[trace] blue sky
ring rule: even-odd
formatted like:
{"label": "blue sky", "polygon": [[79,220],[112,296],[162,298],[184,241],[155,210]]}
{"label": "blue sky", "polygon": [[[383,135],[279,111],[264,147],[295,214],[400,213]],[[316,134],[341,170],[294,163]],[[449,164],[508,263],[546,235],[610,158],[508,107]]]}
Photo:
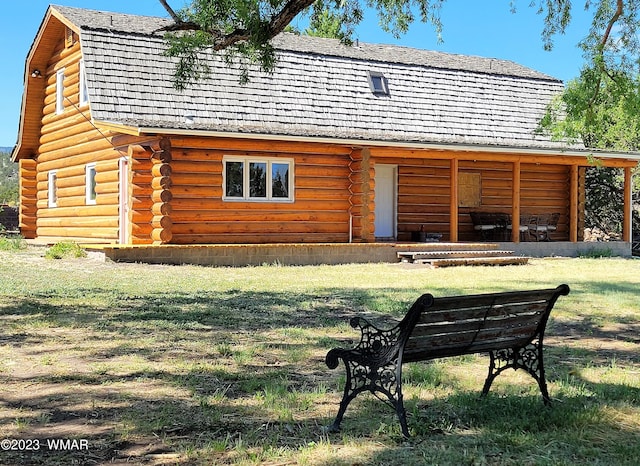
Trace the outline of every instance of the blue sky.
{"label": "blue sky", "polygon": [[[578,76],[583,61],[580,50],[575,46],[588,31],[591,16],[580,8],[574,9],[572,23],[566,35],[557,37],[553,51],[549,52],[543,50],[540,34],[543,26],[543,18],[535,13],[535,8],[528,8],[529,0],[515,1],[517,9],[516,14],[510,13],[510,0],[447,0],[442,9],[442,20],[444,24],[443,43],[439,44],[432,26],[419,23],[414,24],[408,33],[398,40],[383,32],[377,25],[377,19],[374,13],[367,15],[355,34],[359,40],[365,42],[403,45],[417,48],[511,60],[566,81]],[[0,76],[0,147],[11,147],[16,143],[23,87],[24,62],[50,1],[44,0],[3,1],[2,11],[3,15],[0,38],[4,71]],[[100,10],[147,15],[168,16],[157,0],[57,0],[56,4]],[[168,2],[177,9],[184,4],[184,0],[172,0]],[[301,21],[297,25],[303,29],[306,25]]]}

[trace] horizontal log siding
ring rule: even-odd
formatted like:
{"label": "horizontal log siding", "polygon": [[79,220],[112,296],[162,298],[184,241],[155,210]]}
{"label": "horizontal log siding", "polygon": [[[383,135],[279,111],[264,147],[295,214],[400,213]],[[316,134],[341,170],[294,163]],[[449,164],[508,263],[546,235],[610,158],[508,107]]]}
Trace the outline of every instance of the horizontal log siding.
{"label": "horizontal log siding", "polygon": [[398,165],[398,240],[411,240],[411,231],[418,231],[423,224],[425,231],[443,233],[442,241],[449,241],[450,168],[450,160],[423,159],[401,159],[394,161],[377,161],[377,163],[392,163]]}
{"label": "horizontal log siding", "polygon": [[[34,219],[30,224],[28,215],[24,216],[25,232],[33,222],[35,227],[35,235],[42,240],[58,241],[63,238],[80,242],[98,242],[113,243],[118,241],[119,182],[118,158],[123,155],[114,150],[109,141],[89,123],[89,107],[79,108],[79,63],[81,56],[79,41],[67,49],[62,36],[54,53],[48,64],[44,78],[46,82],[41,132],[36,157],[35,189],[37,189]],[[88,163],[96,163],[96,205],[86,205],[85,192],[86,181],[85,170]],[[65,71],[64,112],[56,115],[56,71],[64,66]],[[57,207],[48,207],[48,173],[53,170],[57,173]]]}
{"label": "horizontal log siding", "polygon": [[522,163],[521,168],[521,213],[528,214],[560,213],[560,216],[556,232],[550,235],[551,239],[558,241],[569,241],[570,203],[570,179],[571,167],[560,165],[546,165],[528,164]]}
{"label": "horizontal log siding", "polygon": [[19,226],[22,236],[27,239],[32,239],[36,237],[37,198],[37,171],[36,162],[31,159],[21,159],[19,162],[19,191],[20,199]]}
{"label": "horizontal log siding", "polygon": [[459,208],[459,241],[473,241],[479,239],[473,227],[469,213],[474,210],[479,210],[493,212],[501,212],[510,213],[512,209],[512,186],[513,164],[506,162],[474,161],[470,161],[462,160],[459,165],[459,172],[474,173],[481,173],[481,205],[476,208],[469,208],[463,207]]}
{"label": "horizontal log siding", "polygon": [[[349,237],[349,149],[343,148],[326,153],[323,145],[278,144],[225,140],[207,140],[191,138],[171,139],[172,148],[171,175],[171,218],[172,244],[212,243],[274,243],[297,242],[347,242]],[[223,201],[223,159],[224,155],[275,158],[280,157],[294,160],[294,202],[255,202]]]}
{"label": "horizontal log siding", "polygon": [[[429,158],[375,157],[375,163],[393,164],[398,166],[398,240],[403,241],[411,240],[411,232],[419,230],[422,225],[426,232],[443,233],[442,241],[449,241],[450,182],[450,153],[440,158]],[[533,214],[559,212],[561,216],[558,231],[551,237],[556,240],[569,240],[569,179],[570,167],[562,165],[548,165],[529,163],[521,163],[521,212]],[[481,206],[474,208],[459,207],[459,241],[473,241],[478,239],[468,212],[478,210],[510,213],[512,208],[512,176],[513,164],[509,162],[499,162],[460,160],[458,172],[480,173],[482,178]],[[428,157],[435,157],[436,153],[429,153]]]}

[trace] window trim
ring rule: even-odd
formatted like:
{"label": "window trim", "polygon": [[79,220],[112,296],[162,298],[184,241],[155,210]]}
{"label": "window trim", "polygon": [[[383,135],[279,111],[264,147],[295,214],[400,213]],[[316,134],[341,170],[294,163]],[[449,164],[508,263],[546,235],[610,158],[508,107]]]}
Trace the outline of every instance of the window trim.
{"label": "window trim", "polygon": [[[387,79],[382,72],[372,71],[367,71],[367,78],[370,88],[371,92],[375,95],[380,96],[388,96],[389,94],[388,80]],[[379,78],[379,80],[381,87],[376,86],[374,78]]]}
{"label": "window trim", "polygon": [[60,114],[63,113],[65,107],[64,104],[64,92],[65,88],[64,86],[65,72],[65,68],[62,68],[56,71],[56,114]]}
{"label": "window trim", "polygon": [[48,172],[47,178],[48,186],[47,184],[48,207],[51,208],[57,207],[58,194],[57,191],[57,170],[52,170]]}
{"label": "window trim", "polygon": [[[286,203],[291,203],[295,201],[294,192],[294,158],[289,158],[250,156],[223,156],[222,165],[222,200],[234,202],[263,202]],[[266,197],[250,197],[250,170],[249,168],[251,163],[266,163],[267,169]],[[238,196],[227,196],[227,168],[227,162],[238,162],[242,163],[243,175],[243,180],[242,197]],[[273,197],[273,187],[272,168],[274,164],[287,164],[289,172],[288,175],[288,197]]]}
{"label": "window trim", "polygon": [[89,103],[88,91],[86,79],[86,73],[84,60],[80,60],[79,77],[79,105],[82,106],[88,105]]}
{"label": "window trim", "polygon": [[[96,185],[96,178],[97,172],[95,163],[90,163],[85,166],[85,205],[95,205],[97,202],[97,194],[95,189]],[[89,176],[91,172],[93,175]],[[93,181],[93,183],[90,182]]]}

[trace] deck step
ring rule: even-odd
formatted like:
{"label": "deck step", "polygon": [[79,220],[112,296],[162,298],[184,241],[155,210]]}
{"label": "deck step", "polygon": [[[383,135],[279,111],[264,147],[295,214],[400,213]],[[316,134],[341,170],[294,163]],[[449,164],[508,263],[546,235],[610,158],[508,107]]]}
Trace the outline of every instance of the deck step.
{"label": "deck step", "polygon": [[514,254],[514,251],[502,250],[457,250],[435,251],[422,251],[398,252],[397,255],[403,262],[412,262],[425,259],[438,259],[461,258],[472,258],[493,257],[510,256]]}
{"label": "deck step", "polygon": [[498,256],[496,257],[465,257],[426,259],[418,259],[413,262],[417,264],[424,264],[433,267],[468,266],[477,266],[488,265],[492,266],[497,265],[524,265],[528,263],[529,257],[523,256]]}

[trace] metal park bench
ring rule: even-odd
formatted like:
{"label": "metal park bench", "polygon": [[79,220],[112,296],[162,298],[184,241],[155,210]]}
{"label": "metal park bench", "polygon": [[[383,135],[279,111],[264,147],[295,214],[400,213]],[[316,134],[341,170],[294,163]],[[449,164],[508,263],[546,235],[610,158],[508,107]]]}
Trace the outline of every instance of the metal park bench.
{"label": "metal park bench", "polygon": [[346,381],[343,395],[336,418],[330,427],[330,431],[339,431],[341,421],[350,402],[359,394],[365,392],[384,395],[396,411],[404,437],[409,436],[402,392],[402,364],[477,353],[488,352],[490,357],[488,374],[481,394],[487,394],[494,379],[507,368],[524,369],[537,381],[545,404],[550,403],[545,377],[543,361],[543,337],[549,314],[559,296],[569,294],[568,285],[561,285],[554,289],[546,289],[435,298],[430,294],[424,294],[414,303],[402,320],[389,330],[378,329],[364,318],[354,317],[350,323],[353,328],[361,328],[360,344],[351,349],[333,348],[326,356],[326,365],[333,370],[342,359],[346,369]]}

